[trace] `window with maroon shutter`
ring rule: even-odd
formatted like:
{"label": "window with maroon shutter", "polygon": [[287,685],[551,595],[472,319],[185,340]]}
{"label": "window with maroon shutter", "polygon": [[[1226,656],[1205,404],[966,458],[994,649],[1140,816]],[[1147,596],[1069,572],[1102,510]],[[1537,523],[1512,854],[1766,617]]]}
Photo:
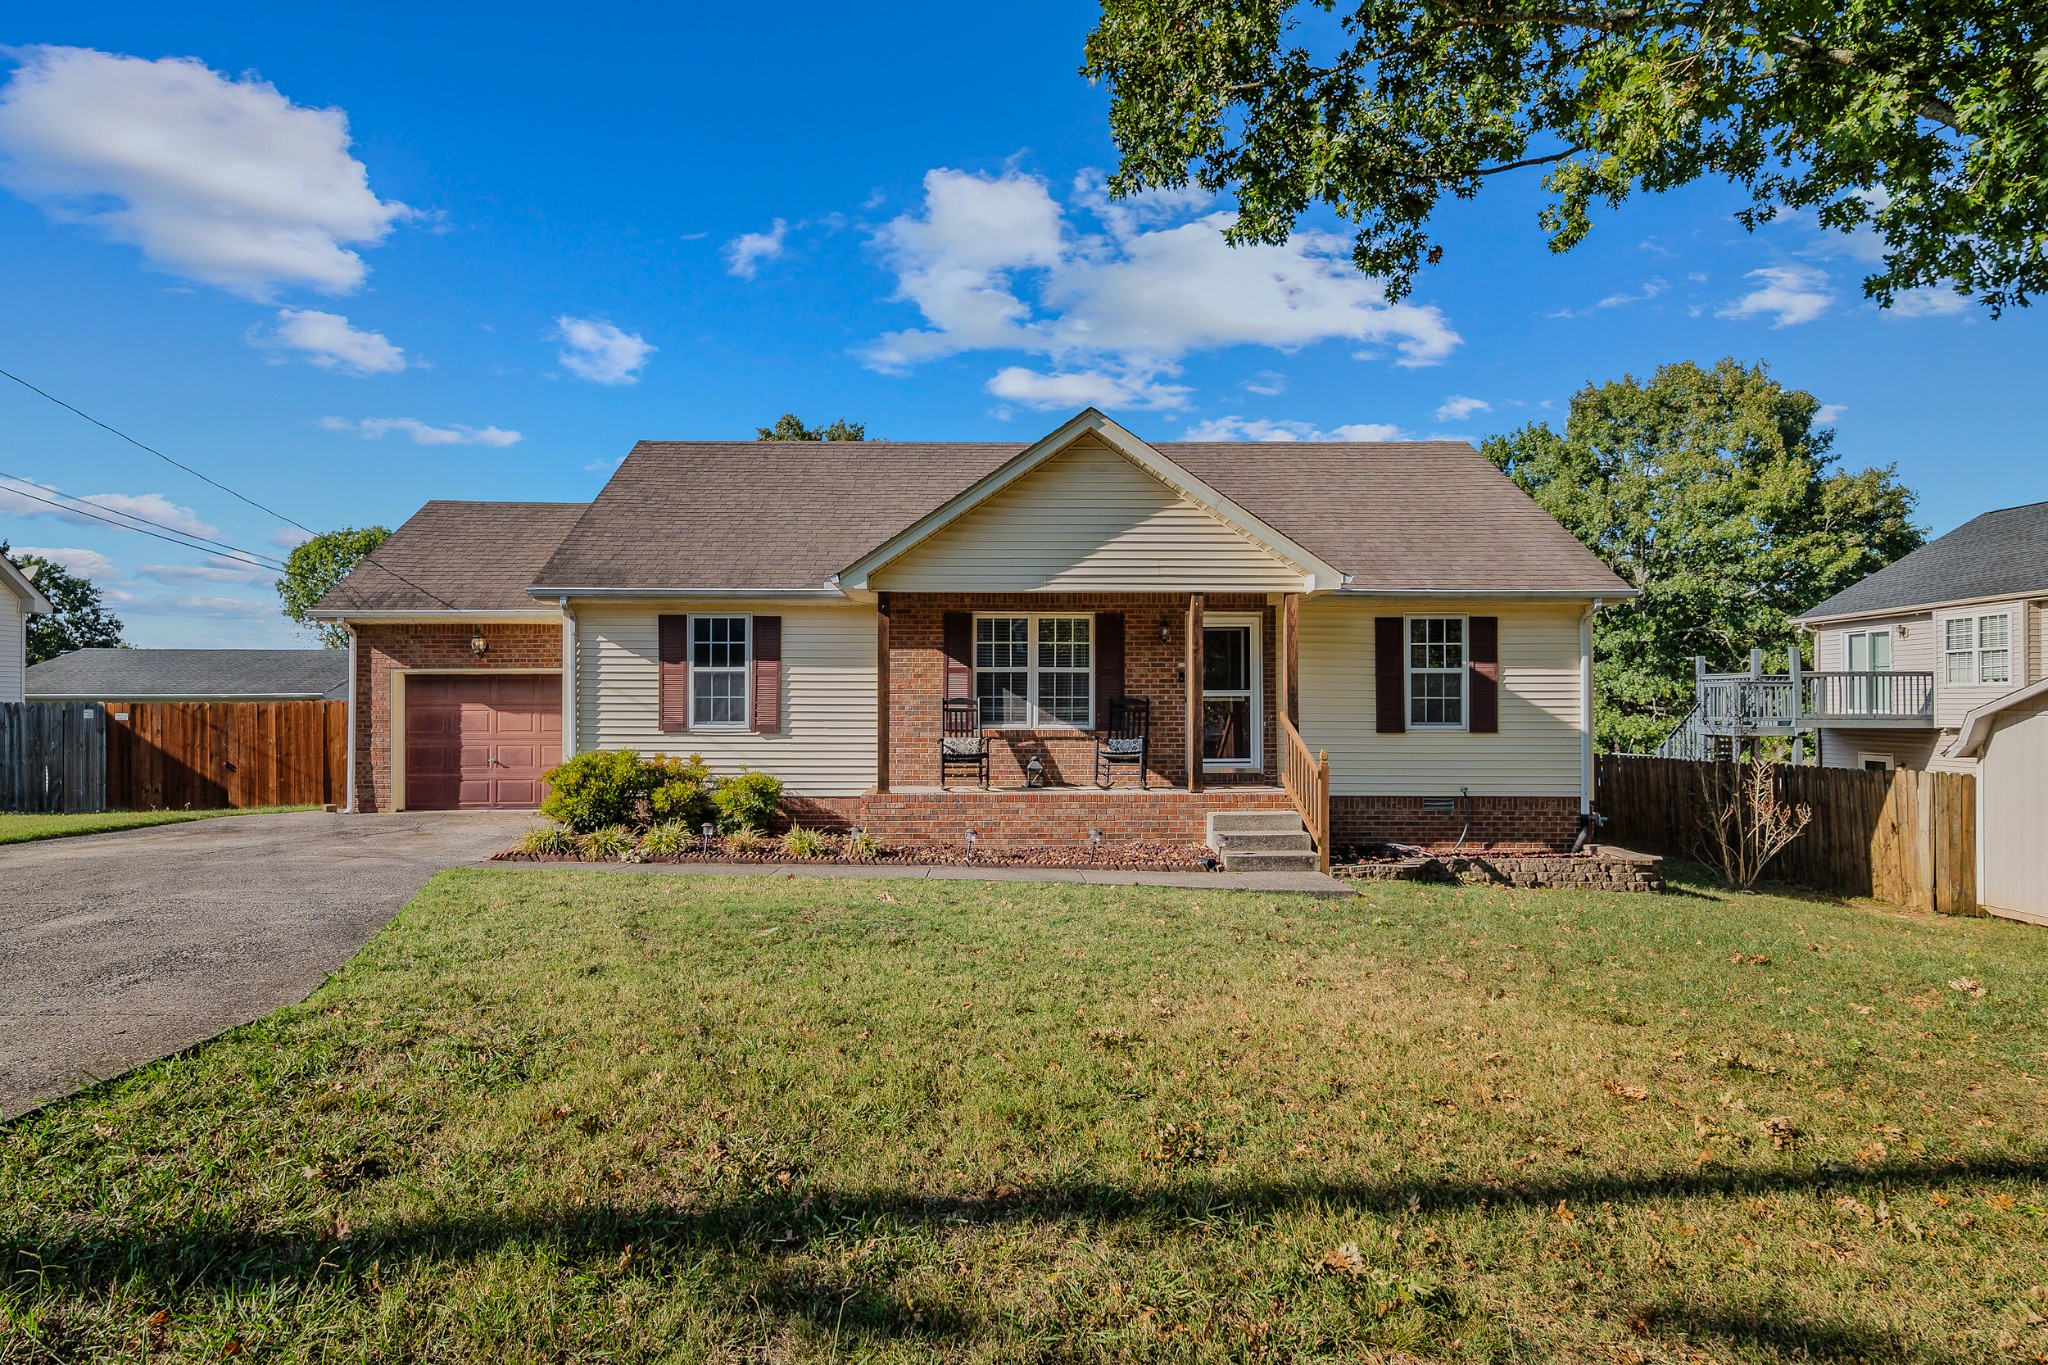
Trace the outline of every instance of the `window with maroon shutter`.
{"label": "window with maroon shutter", "polygon": [[973,651],[973,618],[971,612],[943,612],[943,646],[945,658],[944,698],[949,700],[973,698],[974,694]]}
{"label": "window with maroon shutter", "polygon": [[685,615],[660,615],[658,619],[658,726],[662,732],[679,732],[688,730],[689,698],[688,680],[689,658],[689,618]]}
{"label": "window with maroon shutter", "polygon": [[780,616],[756,615],[752,619],[753,662],[751,728],[757,733],[775,733],[781,731],[782,635],[782,620]]}
{"label": "window with maroon shutter", "polygon": [[1125,618],[1121,612],[1102,612],[1095,615],[1095,681],[1096,685],[1095,714],[1097,729],[1108,728],[1108,709],[1111,702],[1125,694]]}
{"label": "window with maroon shutter", "polygon": [[1473,616],[1468,619],[1469,649],[1469,730],[1474,733],[1499,733],[1499,624],[1497,616]]}
{"label": "window with maroon shutter", "polygon": [[1406,730],[1405,669],[1405,618],[1396,616],[1375,618],[1375,657],[1374,662],[1376,729],[1378,733],[1401,733]]}

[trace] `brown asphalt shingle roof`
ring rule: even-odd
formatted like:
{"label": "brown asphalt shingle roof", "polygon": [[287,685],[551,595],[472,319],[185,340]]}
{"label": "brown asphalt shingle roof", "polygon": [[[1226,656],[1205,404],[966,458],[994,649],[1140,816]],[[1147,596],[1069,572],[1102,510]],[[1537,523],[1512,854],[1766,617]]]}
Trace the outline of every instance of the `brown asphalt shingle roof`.
{"label": "brown asphalt shingle roof", "polygon": [[317,609],[327,611],[533,610],[538,604],[527,592],[540,568],[589,504],[575,503],[449,501],[430,501],[321,599]]}
{"label": "brown asphalt shingle roof", "polygon": [[[1026,449],[1023,443],[653,442],[640,442],[592,504],[430,503],[321,603],[327,609],[431,610],[440,604],[373,566],[382,563],[465,609],[534,605],[528,590],[811,591]],[[1161,454],[1352,578],[1352,590],[1601,593],[1626,591],[1622,582],[1472,447],[1458,442],[1405,443],[1158,443]]]}

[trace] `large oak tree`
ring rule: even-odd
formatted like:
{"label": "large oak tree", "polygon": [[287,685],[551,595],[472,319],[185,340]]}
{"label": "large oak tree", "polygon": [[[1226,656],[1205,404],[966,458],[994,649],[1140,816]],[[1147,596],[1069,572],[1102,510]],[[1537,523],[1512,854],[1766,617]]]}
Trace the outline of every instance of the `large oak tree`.
{"label": "large oak tree", "polygon": [[1796,208],[1833,230],[1874,229],[1885,253],[1864,291],[1885,306],[1910,288],[1957,288],[1996,311],[2027,302],[2048,277],[2048,58],[2043,55],[2043,0],[1346,0],[1106,0],[1082,70],[1112,87],[1111,129],[1121,155],[1111,192],[1194,183],[1237,198],[1233,241],[1277,243],[1318,202],[1356,225],[1354,261],[1402,297],[1423,265],[1441,257],[1429,221],[1445,195],[1470,199],[1493,177],[1542,170],[1554,200],[1541,218],[1554,250],[1567,250],[1587,235],[1596,206],[1702,179],[1725,179],[1749,192],[1748,225]]}

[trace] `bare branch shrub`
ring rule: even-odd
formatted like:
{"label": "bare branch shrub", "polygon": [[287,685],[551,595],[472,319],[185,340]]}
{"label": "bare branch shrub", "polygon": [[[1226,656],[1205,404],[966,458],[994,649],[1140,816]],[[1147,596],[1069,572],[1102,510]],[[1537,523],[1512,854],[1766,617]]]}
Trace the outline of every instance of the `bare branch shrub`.
{"label": "bare branch shrub", "polygon": [[1702,794],[1699,843],[1703,859],[1719,868],[1729,885],[1743,889],[1752,888],[1772,859],[1804,831],[1812,819],[1811,805],[1790,803],[1780,795],[1777,775],[1770,764],[1752,759],[1743,762],[1700,764],[1699,772]]}

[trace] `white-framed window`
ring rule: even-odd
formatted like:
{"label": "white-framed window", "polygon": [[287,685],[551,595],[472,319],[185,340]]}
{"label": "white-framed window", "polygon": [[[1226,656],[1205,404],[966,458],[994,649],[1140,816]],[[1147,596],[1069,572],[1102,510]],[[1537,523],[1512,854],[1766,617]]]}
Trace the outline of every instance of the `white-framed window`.
{"label": "white-framed window", "polygon": [[1943,622],[1944,682],[1952,687],[2010,682],[2011,622],[2009,613],[2001,612],[1948,618]]}
{"label": "white-framed window", "polygon": [[1895,770],[1895,759],[1890,753],[1860,752],[1857,755],[1859,767],[1865,772],[1891,772]]}
{"label": "white-framed window", "polygon": [[975,617],[974,650],[974,681],[981,725],[993,728],[1090,728],[1093,724],[1093,617],[1088,615],[1027,615],[989,614]]}
{"label": "white-framed window", "polygon": [[751,638],[751,617],[744,615],[691,615],[690,620],[690,728],[745,728],[749,725]]}
{"label": "white-framed window", "polygon": [[1411,728],[1459,728],[1466,724],[1467,622],[1463,616],[1415,616],[1407,618],[1407,656],[1408,723]]}

